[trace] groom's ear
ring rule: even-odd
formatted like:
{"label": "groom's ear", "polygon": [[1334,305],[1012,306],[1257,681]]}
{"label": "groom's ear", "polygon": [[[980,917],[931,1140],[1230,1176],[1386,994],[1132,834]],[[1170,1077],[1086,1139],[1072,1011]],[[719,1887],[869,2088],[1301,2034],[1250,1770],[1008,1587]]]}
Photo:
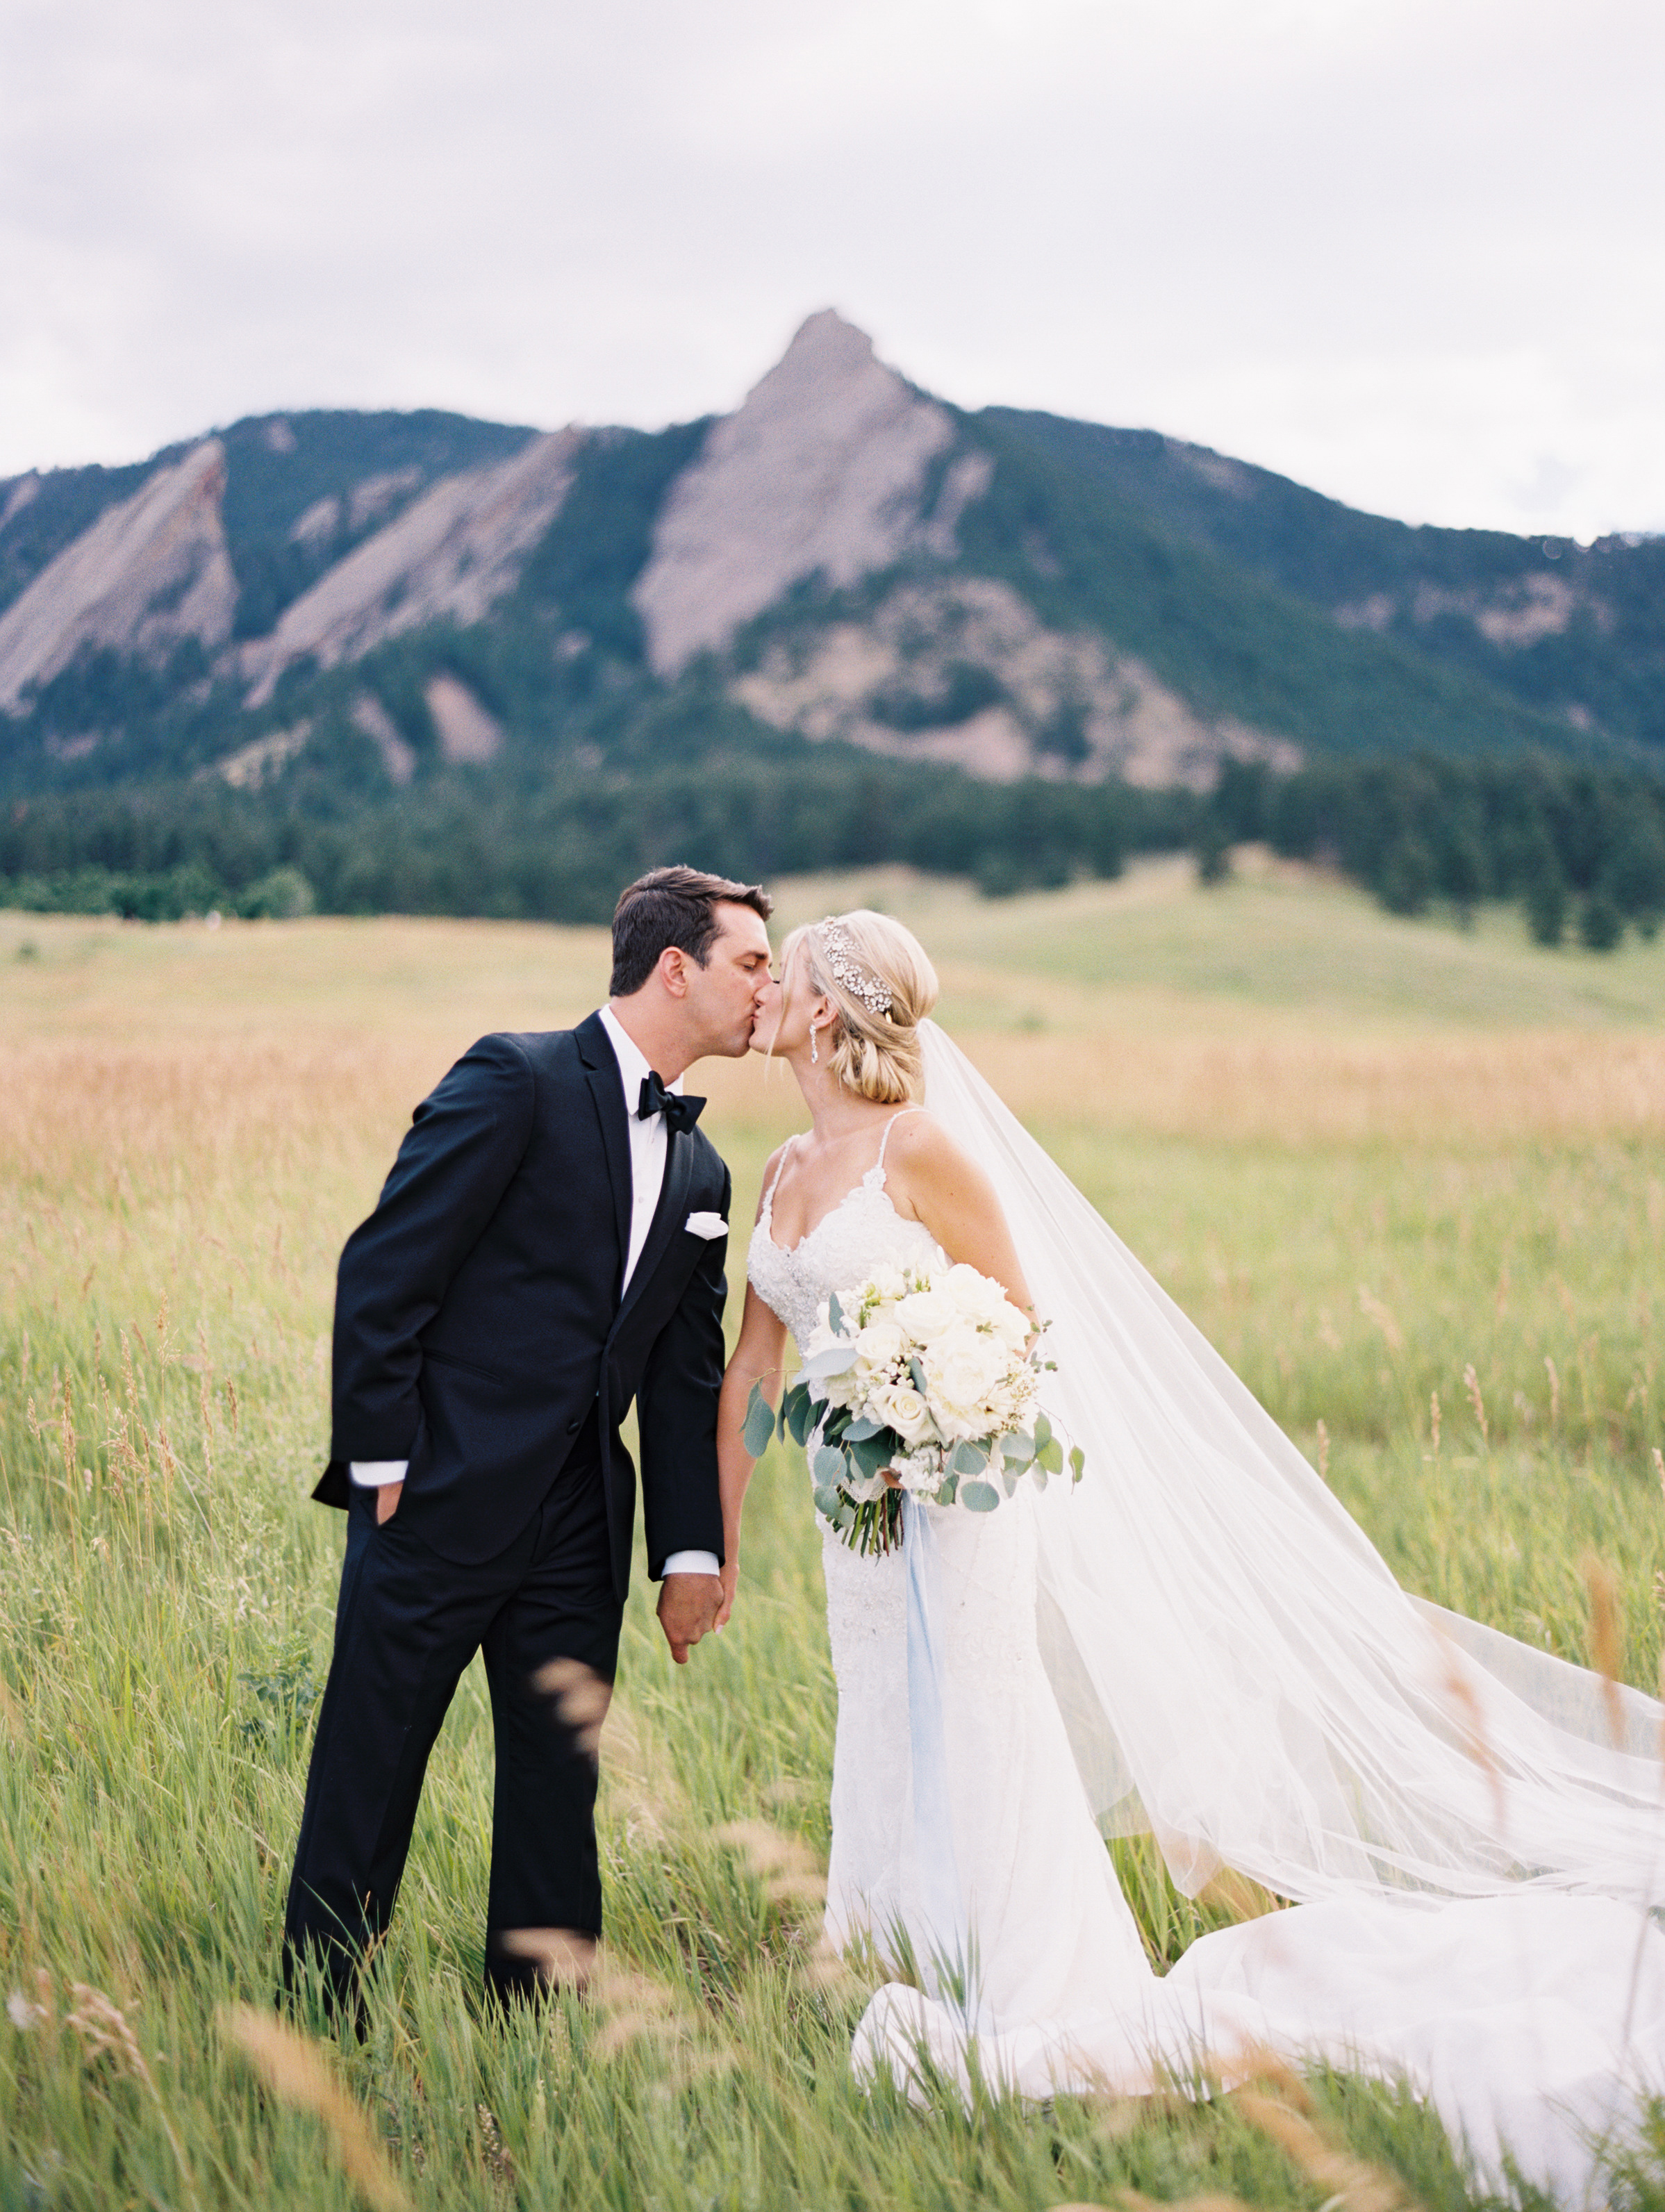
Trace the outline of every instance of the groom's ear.
{"label": "groom's ear", "polygon": [[689,988],[688,972],[690,956],[683,948],[669,946],[662,951],[655,965],[655,973],[670,995],[679,1000],[686,997]]}

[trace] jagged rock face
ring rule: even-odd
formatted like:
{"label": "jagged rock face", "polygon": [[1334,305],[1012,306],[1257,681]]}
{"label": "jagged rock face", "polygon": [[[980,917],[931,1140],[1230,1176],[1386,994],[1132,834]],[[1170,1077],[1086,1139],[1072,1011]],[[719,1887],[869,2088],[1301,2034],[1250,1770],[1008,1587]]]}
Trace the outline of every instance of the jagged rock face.
{"label": "jagged rock face", "polygon": [[358,658],[387,639],[447,617],[465,626],[479,622],[517,580],[525,559],[549,528],[566,496],[581,434],[568,430],[539,438],[507,461],[444,478],[386,526],[339,562],[286,610],[272,634],[243,648],[242,670],[251,684],[247,704],[257,707],[269,698],[283,668],[307,656],[326,667]]}
{"label": "jagged rock face", "polygon": [[[899,584],[863,623],[839,623],[770,647],[757,667],[732,681],[732,695],[765,721],[819,740],[836,738],[898,757],[941,761],[994,782],[1029,775],[1096,782],[1113,774],[1134,785],[1212,787],[1224,758],[1263,759],[1285,773],[1301,763],[1297,748],[1230,719],[1200,715],[1134,657],[1116,653],[1092,634],[1065,635],[1045,627],[1010,585],[984,577]],[[953,694],[969,681],[969,711],[954,711]]]}
{"label": "jagged rock face", "polygon": [[483,765],[495,759],[502,748],[503,727],[467,687],[450,672],[439,672],[428,681],[423,694],[439,742],[441,757],[448,765]]}
{"label": "jagged rock face", "polygon": [[1470,623],[1491,645],[1505,648],[1526,649],[1548,637],[1564,635],[1582,612],[1605,635],[1614,629],[1613,610],[1606,601],[1566,578],[1539,573],[1483,587],[1455,592],[1423,582],[1395,592],[1383,591],[1333,608],[1334,619],[1344,627],[1389,633],[1401,613],[1420,626],[1454,614]]}
{"label": "jagged rock face", "polygon": [[984,457],[966,455],[951,468],[932,516],[921,513],[928,466],[953,441],[953,427],[945,410],[916,396],[899,376],[877,362],[869,339],[829,309],[806,320],[783,358],[752,391],[738,413],[715,424],[698,459],[677,479],[657,521],[650,558],[631,594],[645,627],[650,665],[661,678],[677,675],[699,651],[722,647],[740,625],[776,602],[797,582],[820,573],[836,587],[890,565],[914,544],[951,556],[954,525],[966,501],[987,484]]}
{"label": "jagged rock face", "polygon": [[132,496],[112,507],[42,571],[0,618],[0,709],[16,711],[27,686],[51,681],[86,647],[161,660],[184,640],[194,638],[212,652],[230,635],[238,591],[220,518],[226,465],[220,442],[210,438],[179,461],[156,470]]}

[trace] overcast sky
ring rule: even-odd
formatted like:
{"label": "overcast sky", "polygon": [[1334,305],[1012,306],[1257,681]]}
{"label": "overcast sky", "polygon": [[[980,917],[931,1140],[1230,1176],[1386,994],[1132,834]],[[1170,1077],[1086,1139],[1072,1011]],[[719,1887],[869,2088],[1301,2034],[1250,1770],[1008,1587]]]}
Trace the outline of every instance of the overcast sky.
{"label": "overcast sky", "polygon": [[0,475],[35,465],[129,459],[245,413],[316,405],[441,405],[516,421],[664,422],[734,405],[811,310],[835,304],[916,381],[963,404],[1000,401],[1165,430],[1269,465],[1358,504],[1412,519],[1558,532],[1665,527],[1665,11],[1657,0],[0,0]]}

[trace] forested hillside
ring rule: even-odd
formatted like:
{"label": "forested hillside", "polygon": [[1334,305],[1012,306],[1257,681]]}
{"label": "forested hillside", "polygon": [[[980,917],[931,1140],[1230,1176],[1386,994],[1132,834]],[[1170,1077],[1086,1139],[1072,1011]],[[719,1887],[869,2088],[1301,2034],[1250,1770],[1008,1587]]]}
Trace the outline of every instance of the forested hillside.
{"label": "forested hillside", "polygon": [[1512,692],[1533,709],[1665,748],[1665,538],[1607,537],[1587,547],[1568,538],[1524,538],[1492,531],[1419,527],[1356,511],[1272,472],[1152,432],[1117,429],[1035,413],[994,408],[978,419],[1149,514],[1172,534],[1317,606],[1350,629],[1367,630]]}
{"label": "forested hillside", "polygon": [[885,857],[973,873],[992,892],[1115,868],[1128,848],[1260,836],[1338,860],[1398,905],[1542,892],[1545,931],[1599,902],[1591,935],[1653,915],[1653,769],[1664,763],[1658,542],[1582,549],[1474,532],[1419,531],[1348,510],[1266,472],[1165,439],[997,409],[969,416],[917,391],[834,314],[814,317],[734,415],[664,429],[537,431],[440,414],[301,413],[246,421],[132,469],[64,471],[0,484],[0,872],[13,899],[164,913],[216,902],[258,912],[304,904],[593,918],[621,877],[674,848],[744,873]]}

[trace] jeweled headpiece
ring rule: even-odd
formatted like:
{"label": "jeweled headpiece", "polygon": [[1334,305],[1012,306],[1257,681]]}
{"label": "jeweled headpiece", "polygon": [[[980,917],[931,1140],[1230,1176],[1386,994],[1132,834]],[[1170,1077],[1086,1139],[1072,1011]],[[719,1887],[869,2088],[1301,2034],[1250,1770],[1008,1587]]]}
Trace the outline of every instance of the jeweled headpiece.
{"label": "jeweled headpiece", "polygon": [[825,967],[844,990],[860,1000],[873,1015],[888,1015],[892,1004],[892,992],[860,964],[849,935],[836,916],[829,916],[812,927]]}

